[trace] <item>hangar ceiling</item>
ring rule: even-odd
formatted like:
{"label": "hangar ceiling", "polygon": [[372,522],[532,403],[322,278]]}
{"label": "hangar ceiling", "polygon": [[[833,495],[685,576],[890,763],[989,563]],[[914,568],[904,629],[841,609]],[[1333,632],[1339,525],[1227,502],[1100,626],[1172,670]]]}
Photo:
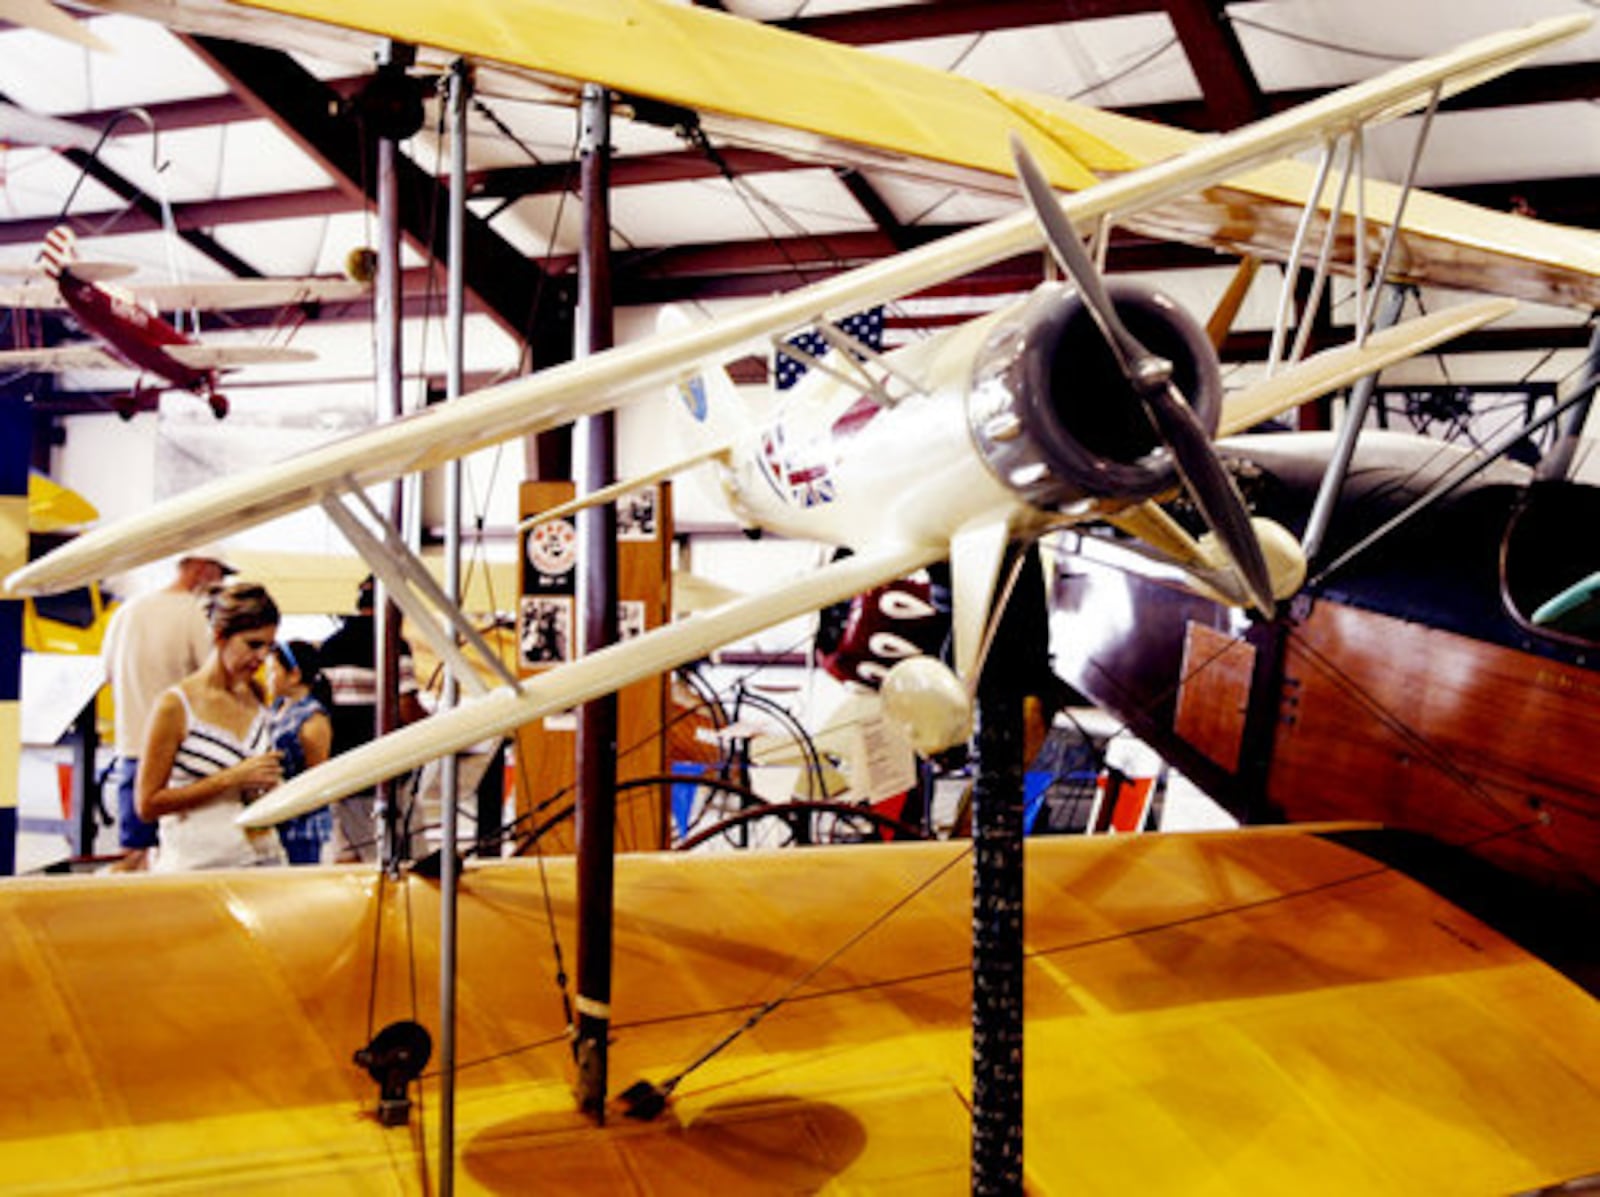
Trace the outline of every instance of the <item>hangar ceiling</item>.
{"label": "hangar ceiling", "polygon": [[[369,98],[370,50],[328,57],[200,34],[175,34],[137,15],[69,10],[109,50],[90,50],[25,27],[0,31],[0,99],[110,135],[101,154],[18,145],[4,149],[0,267],[26,264],[51,225],[66,217],[79,229],[83,255],[135,262],[145,278],[337,272],[350,250],[373,242],[371,129],[382,111]],[[1508,24],[1505,7],[1487,0],[1321,3],[1310,0],[930,0],[924,4],[733,0],[702,5],[1005,85],[1032,88],[1199,131],[1228,129],[1382,69]],[[642,120],[618,120],[613,177],[614,292],[623,326],[668,301],[705,307],[770,293],[946,234],[1007,209],[996,197],[728,145]],[[464,267],[470,300],[468,381],[477,382],[566,356],[579,224],[574,115],[569,108],[484,88],[473,98],[468,173],[471,218]],[[1592,33],[1549,58],[1446,103],[1420,173],[1423,185],[1494,208],[1600,229],[1600,37]],[[1408,367],[1417,380],[1508,387],[1560,378],[1588,340],[1587,314],[1540,309],[1464,340],[1447,357]],[[443,310],[441,274],[425,269],[424,247],[443,240],[445,161],[438,103],[429,96],[420,133],[404,144],[401,179],[408,325],[434,329]],[[296,374],[258,372],[259,385],[356,384],[370,350],[370,304],[230,315],[227,326],[313,345],[322,357]],[[1213,253],[1116,234],[1110,268],[1155,273],[1197,306],[1219,293],[1230,272]],[[1038,278],[1032,263],[954,285],[890,314],[892,336],[908,337]],[[27,380],[40,412],[103,410],[107,384],[99,375]],[[1236,362],[1260,353],[1266,333],[1248,313],[1223,354]],[[1595,8],[1593,2],[1545,0],[1517,5],[1517,21]],[[1407,152],[1398,137],[1376,144],[1378,170],[1397,178]],[[437,353],[410,361],[410,372],[438,380],[445,360]]]}

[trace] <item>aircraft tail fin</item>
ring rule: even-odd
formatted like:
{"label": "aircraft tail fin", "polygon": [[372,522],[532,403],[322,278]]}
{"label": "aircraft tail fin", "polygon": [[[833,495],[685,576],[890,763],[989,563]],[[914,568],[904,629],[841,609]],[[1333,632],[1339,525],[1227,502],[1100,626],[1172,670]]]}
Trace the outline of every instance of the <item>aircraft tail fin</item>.
{"label": "aircraft tail fin", "polygon": [[[669,397],[684,448],[692,452],[703,452],[730,445],[753,422],[748,406],[730,376],[721,365],[702,365],[672,384]],[[668,306],[662,310],[657,323],[658,332],[675,331],[691,326],[693,319],[682,307]]]}
{"label": "aircraft tail fin", "polygon": [[65,225],[56,225],[45,237],[42,255],[45,272],[52,279],[57,279],[65,268],[75,263],[77,259],[77,238],[72,229]]}

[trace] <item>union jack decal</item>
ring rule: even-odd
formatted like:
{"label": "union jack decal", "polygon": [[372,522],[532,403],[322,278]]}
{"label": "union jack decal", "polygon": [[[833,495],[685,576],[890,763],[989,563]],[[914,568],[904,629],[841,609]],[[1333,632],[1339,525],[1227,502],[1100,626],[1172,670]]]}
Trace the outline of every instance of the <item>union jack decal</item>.
{"label": "union jack decal", "polygon": [[781,426],[763,435],[761,449],[761,462],[764,475],[781,499],[808,509],[832,501],[836,496],[836,488],[826,461],[821,458],[805,464],[798,463],[786,449],[784,431]]}

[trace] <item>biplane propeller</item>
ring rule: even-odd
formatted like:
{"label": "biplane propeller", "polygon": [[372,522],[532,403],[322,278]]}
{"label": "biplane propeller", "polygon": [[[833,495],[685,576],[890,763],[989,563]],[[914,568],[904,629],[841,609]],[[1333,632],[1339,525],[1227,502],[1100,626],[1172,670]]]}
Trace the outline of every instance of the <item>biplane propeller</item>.
{"label": "biplane propeller", "polygon": [[1265,560],[1241,496],[1210,443],[1214,431],[1200,426],[1194,408],[1173,386],[1173,363],[1151,352],[1127,329],[1070,221],[1057,202],[1047,180],[1019,137],[1012,136],[1012,150],[1023,190],[1053,256],[1077,287],[1080,297],[1102,333],[1119,370],[1171,453],[1173,464],[1195,504],[1233,562],[1252,604],[1268,619],[1276,606]]}

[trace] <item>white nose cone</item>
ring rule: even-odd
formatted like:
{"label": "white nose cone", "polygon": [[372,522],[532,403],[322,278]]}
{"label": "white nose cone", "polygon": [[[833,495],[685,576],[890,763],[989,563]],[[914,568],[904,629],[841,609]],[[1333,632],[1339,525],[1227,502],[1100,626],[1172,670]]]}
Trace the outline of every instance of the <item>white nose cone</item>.
{"label": "white nose cone", "polygon": [[951,669],[931,656],[917,656],[900,661],[887,672],[880,689],[885,715],[903,727],[916,751],[925,756],[931,756],[968,740],[973,732],[973,711],[971,699],[963,685]]}

